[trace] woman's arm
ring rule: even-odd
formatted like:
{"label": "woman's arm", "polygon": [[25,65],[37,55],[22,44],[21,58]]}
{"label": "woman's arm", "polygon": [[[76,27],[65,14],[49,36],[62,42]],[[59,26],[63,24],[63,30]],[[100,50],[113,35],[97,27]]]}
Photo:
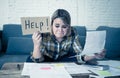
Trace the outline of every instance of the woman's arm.
{"label": "woman's arm", "polygon": [[42,39],[41,34],[38,30],[37,32],[34,32],[32,37],[34,46],[33,51],[32,57],[35,59],[38,59],[43,60],[43,56],[41,52],[40,53],[40,48]]}
{"label": "woman's arm", "polygon": [[100,53],[96,53],[92,56],[88,56],[87,54],[84,56],[84,60],[87,61],[94,59],[103,59],[105,57],[106,51],[104,48]]}
{"label": "woman's arm", "polygon": [[97,53],[92,56],[86,55],[88,54],[82,55],[82,50],[79,40],[79,36],[76,35],[74,41],[73,47],[75,52],[76,52],[78,56],[77,57],[78,63],[82,63],[89,62],[93,61],[91,62],[96,63],[95,59],[103,59],[105,57],[106,51],[104,48],[100,53]]}

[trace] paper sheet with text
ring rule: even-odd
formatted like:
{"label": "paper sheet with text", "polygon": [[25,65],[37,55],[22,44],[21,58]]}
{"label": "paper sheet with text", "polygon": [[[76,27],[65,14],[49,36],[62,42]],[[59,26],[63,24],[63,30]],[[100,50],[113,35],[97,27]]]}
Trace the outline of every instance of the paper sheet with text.
{"label": "paper sheet with text", "polygon": [[33,68],[31,72],[30,70],[30,78],[72,78],[69,73],[65,70],[64,66],[60,66],[56,67],[52,66],[41,66],[38,68]]}
{"label": "paper sheet with text", "polygon": [[[69,74],[75,74],[86,73],[90,73],[87,68],[83,65],[78,65],[74,63],[24,63],[24,65],[21,75],[31,76],[29,77],[34,78],[39,78],[37,77],[47,78],[51,78],[49,77],[54,78],[61,78],[59,77],[63,78],[71,78],[71,75]],[[57,77],[56,76],[60,75],[61,76]],[[40,75],[41,74],[43,75]]]}
{"label": "paper sheet with text", "polygon": [[88,31],[87,33],[85,45],[82,53],[85,54],[92,54],[101,52],[104,48],[106,36],[106,31]]}
{"label": "paper sheet with text", "polygon": [[45,63],[47,64],[43,63],[40,64],[36,63],[24,63],[23,72],[22,70],[22,75],[27,75],[31,77],[29,78],[41,78],[39,77],[44,78],[72,78],[70,74],[65,70],[64,65],[61,65],[59,66],[55,64],[49,64]]}

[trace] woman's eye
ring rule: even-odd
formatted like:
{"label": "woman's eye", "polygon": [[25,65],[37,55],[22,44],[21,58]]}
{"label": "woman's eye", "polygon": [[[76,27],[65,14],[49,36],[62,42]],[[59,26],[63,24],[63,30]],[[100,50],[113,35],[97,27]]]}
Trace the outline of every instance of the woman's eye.
{"label": "woman's eye", "polygon": [[[63,28],[64,28],[64,29],[68,27],[66,26],[63,25],[63,26],[60,27]],[[55,25],[56,28],[59,28],[60,26],[61,25]]]}
{"label": "woman's eye", "polygon": [[67,26],[62,26],[62,28],[67,28]]}
{"label": "woman's eye", "polygon": [[54,27],[59,28],[59,26],[57,25]]}

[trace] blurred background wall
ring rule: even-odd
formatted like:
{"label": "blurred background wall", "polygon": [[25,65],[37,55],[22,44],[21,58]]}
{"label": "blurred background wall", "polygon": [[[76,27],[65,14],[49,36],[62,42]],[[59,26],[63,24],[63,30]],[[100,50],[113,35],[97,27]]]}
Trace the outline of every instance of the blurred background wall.
{"label": "blurred background wall", "polygon": [[72,26],[76,25],[81,26],[86,26],[87,29],[92,30],[90,29],[95,29],[99,26],[103,25],[103,26],[120,27],[120,0],[0,0],[0,30],[2,30],[3,23],[4,24],[21,24],[21,22],[20,18],[23,17],[33,17],[50,16],[50,18],[52,14],[56,9],[61,8],[68,10],[70,12],[72,20]]}

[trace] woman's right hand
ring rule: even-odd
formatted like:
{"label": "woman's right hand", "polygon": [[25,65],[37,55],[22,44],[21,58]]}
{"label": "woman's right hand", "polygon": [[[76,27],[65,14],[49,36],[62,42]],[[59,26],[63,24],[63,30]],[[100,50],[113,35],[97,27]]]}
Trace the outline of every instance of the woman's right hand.
{"label": "woman's right hand", "polygon": [[35,46],[40,46],[41,40],[42,40],[41,33],[38,31],[37,31],[33,33],[32,37],[34,45]]}
{"label": "woman's right hand", "polygon": [[34,43],[33,55],[31,55],[35,58],[41,58],[42,57],[42,53],[40,51],[40,47],[42,39],[41,34],[38,30],[37,32],[34,32],[32,36],[33,43]]}

